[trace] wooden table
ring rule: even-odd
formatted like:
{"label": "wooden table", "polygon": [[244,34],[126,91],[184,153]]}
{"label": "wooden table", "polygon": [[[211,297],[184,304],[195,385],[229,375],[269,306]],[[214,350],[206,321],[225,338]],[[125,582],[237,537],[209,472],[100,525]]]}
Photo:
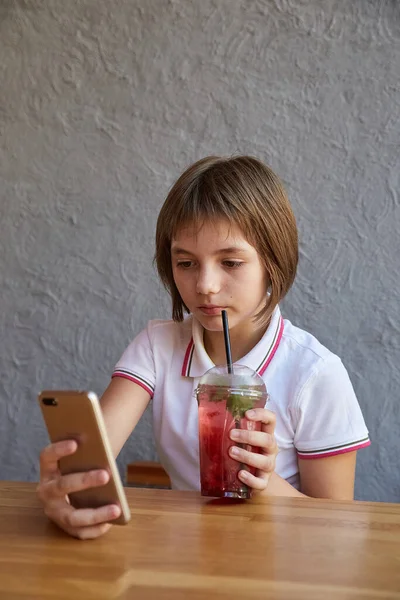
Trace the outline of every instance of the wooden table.
{"label": "wooden table", "polygon": [[116,526],[102,539],[82,542],[66,536],[47,520],[36,497],[34,484],[0,481],[0,600],[31,599],[84,600],[97,599],[177,600],[188,599],[244,600],[263,599],[306,600],[400,599],[400,505],[391,504],[339,502],[305,499],[257,499],[242,503],[204,499],[198,493],[129,488],[127,494],[132,512],[132,521],[125,527]]}

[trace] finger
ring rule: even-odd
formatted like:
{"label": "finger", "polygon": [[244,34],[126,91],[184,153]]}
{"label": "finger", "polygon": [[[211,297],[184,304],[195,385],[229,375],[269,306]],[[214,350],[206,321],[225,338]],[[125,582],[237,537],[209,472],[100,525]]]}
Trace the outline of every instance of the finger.
{"label": "finger", "polygon": [[95,539],[105,534],[112,526],[112,525],[108,523],[104,523],[93,527],[87,527],[77,530],[76,533],[72,532],[71,535],[81,540],[86,540]]}
{"label": "finger", "polygon": [[243,444],[249,444],[253,446],[262,448],[263,450],[270,451],[274,448],[276,444],[274,435],[263,431],[251,431],[244,429],[232,429],[230,433],[230,438],[234,441]]}
{"label": "finger", "polygon": [[109,480],[109,473],[104,470],[94,470],[82,473],[76,473],[60,476],[47,482],[42,488],[42,493],[48,497],[64,497],[69,494],[94,487],[98,487],[106,484]]}
{"label": "finger", "polygon": [[241,470],[238,474],[238,478],[244,483],[251,488],[258,491],[262,491],[266,489],[268,482],[269,477],[262,478],[253,475],[247,471]]}
{"label": "finger", "polygon": [[[69,530],[75,530],[105,524],[119,517],[121,513],[121,508],[117,505],[108,505],[93,509],[91,508],[79,509],[75,509],[70,506],[57,515],[57,522],[61,524],[64,529]],[[47,516],[51,517],[51,507],[50,509]]]}
{"label": "finger", "polygon": [[247,451],[247,450],[234,446],[229,449],[230,456],[242,464],[249,465],[247,466],[253,467],[267,474],[274,470],[275,466],[276,458],[276,454],[266,455]]}
{"label": "finger", "polygon": [[275,429],[276,423],[276,417],[275,413],[267,409],[261,408],[256,408],[250,410],[245,413],[246,418],[251,421],[258,421],[262,423],[262,430],[268,433],[273,434]]}
{"label": "finger", "polygon": [[58,461],[65,456],[71,455],[76,451],[78,446],[76,440],[65,440],[52,444],[51,444],[44,448],[40,454],[40,468],[41,478],[50,478],[55,474],[59,472]]}

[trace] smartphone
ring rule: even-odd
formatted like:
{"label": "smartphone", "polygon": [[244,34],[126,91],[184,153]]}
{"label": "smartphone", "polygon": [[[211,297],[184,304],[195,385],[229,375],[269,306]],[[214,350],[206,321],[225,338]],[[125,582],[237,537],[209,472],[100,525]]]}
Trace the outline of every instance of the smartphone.
{"label": "smartphone", "polygon": [[121,508],[121,515],[111,523],[123,525],[130,521],[130,512],[126,497],[108,438],[99,401],[95,393],[87,391],[69,391],[45,390],[37,397],[51,442],[53,443],[64,440],[73,439],[78,443],[78,448],[74,454],[59,459],[59,467],[62,474],[67,474],[87,471],[95,469],[106,469],[110,474],[110,479],[105,485],[69,494],[69,500],[74,508],[95,508],[110,504],[118,504]]}

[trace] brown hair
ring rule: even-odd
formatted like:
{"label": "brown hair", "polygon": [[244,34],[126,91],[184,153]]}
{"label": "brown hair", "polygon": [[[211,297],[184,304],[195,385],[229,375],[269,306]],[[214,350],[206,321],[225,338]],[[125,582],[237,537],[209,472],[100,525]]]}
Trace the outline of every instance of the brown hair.
{"label": "brown hair", "polygon": [[295,218],[282,183],[272,170],[256,158],[248,156],[220,157],[210,156],[197,161],[183,173],[172,187],[162,207],[157,220],[155,261],[160,278],[172,297],[172,316],[175,321],[183,321],[184,310],[189,312],[182,300],[173,279],[171,255],[171,242],[180,228],[189,225],[198,228],[205,222],[223,218],[239,227],[248,242],[255,247],[267,271],[270,281],[270,291],[269,300],[266,305],[256,316],[262,324],[266,324],[279,301],[285,296],[294,281],[298,259],[298,240]]}

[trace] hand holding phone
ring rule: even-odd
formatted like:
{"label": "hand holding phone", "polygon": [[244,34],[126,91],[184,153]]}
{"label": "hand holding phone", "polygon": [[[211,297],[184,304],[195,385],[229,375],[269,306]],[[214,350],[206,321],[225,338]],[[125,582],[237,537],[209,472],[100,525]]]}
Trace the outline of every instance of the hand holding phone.
{"label": "hand holding phone", "polygon": [[39,495],[45,507],[46,514],[61,527],[70,534],[80,538],[95,537],[105,532],[110,526],[106,523],[125,524],[130,518],[129,508],[109,442],[99,403],[95,394],[91,392],[61,391],[43,391],[38,399],[52,444],[41,452],[41,479],[38,488]]}

